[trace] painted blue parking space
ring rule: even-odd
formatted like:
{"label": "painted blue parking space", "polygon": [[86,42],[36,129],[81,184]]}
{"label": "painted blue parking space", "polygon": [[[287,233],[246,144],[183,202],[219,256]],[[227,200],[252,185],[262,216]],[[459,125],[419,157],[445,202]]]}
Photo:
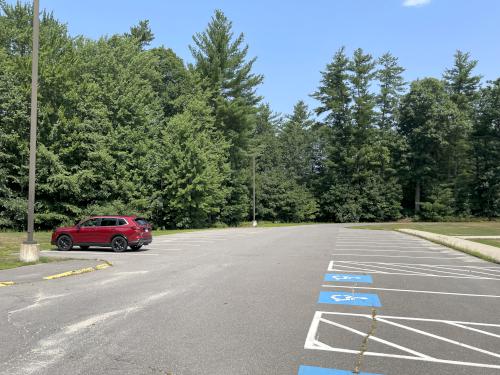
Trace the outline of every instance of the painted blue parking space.
{"label": "painted blue parking space", "polygon": [[[299,369],[298,375],[354,375],[354,372],[342,370],[323,368],[311,366],[307,366],[301,365]],[[381,375],[379,374],[373,374],[362,372],[363,373],[358,373],[358,375]]]}
{"label": "painted blue parking space", "polygon": [[330,274],[325,274],[324,281],[337,282],[347,282],[368,283],[373,283],[372,277],[369,275],[360,275],[350,274],[332,273],[328,273]]}
{"label": "painted blue parking space", "polygon": [[331,292],[321,291],[317,303],[334,304],[345,305],[362,306],[377,307],[381,307],[381,302],[376,294],[356,293],[343,292],[339,291]]}

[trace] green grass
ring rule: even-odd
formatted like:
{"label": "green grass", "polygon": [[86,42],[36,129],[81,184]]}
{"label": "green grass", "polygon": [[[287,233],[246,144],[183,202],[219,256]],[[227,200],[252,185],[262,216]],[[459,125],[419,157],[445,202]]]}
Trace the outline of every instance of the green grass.
{"label": "green grass", "polygon": [[[0,232],[0,270],[18,267],[26,265],[36,264],[34,263],[26,263],[19,261],[19,252],[21,243],[26,239],[26,232]],[[50,249],[50,242],[51,232],[36,232],[35,238],[39,243],[42,250]],[[61,260],[48,257],[40,257],[39,263],[46,263]]]}
{"label": "green grass", "polygon": [[482,235],[486,236],[495,235],[500,235],[500,221],[479,221],[477,222],[454,222],[432,223],[401,223],[381,224],[358,226],[353,226],[349,228],[356,229],[383,230],[412,229],[425,231],[440,234],[453,236]]}

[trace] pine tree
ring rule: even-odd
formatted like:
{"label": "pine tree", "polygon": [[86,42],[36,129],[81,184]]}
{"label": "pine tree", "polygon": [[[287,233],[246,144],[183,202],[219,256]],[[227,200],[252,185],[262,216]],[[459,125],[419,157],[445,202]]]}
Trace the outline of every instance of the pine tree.
{"label": "pine tree", "polygon": [[279,139],[282,157],[283,166],[290,178],[292,178],[301,185],[310,185],[312,183],[314,168],[314,154],[313,131],[314,121],[307,106],[303,101],[299,101],[295,105],[292,113],[285,122],[279,134]]}
{"label": "pine tree", "polygon": [[249,202],[249,193],[247,188],[248,174],[250,138],[255,122],[256,106],[261,99],[256,93],[256,88],[263,80],[263,76],[252,73],[255,57],[247,61],[248,45],[244,45],[244,34],[239,34],[235,39],[232,30],[232,23],[220,10],[216,10],[214,16],[204,32],[195,34],[193,38],[194,45],[189,47],[195,60],[195,69],[205,79],[207,88],[213,93],[211,102],[215,115],[215,127],[223,132],[230,145],[230,158],[232,173],[230,184],[230,197],[224,215],[224,220],[230,224],[236,224],[245,218],[248,212]]}
{"label": "pine tree", "polygon": [[447,69],[443,75],[447,91],[450,93],[452,99],[457,105],[459,109],[473,110],[472,109],[473,102],[477,96],[479,86],[481,78],[479,75],[473,75],[473,71],[476,67],[478,62],[477,60],[471,60],[470,53],[457,50],[454,56],[454,65],[452,69]]}
{"label": "pine tree", "polygon": [[182,111],[171,118],[161,133],[161,146],[163,153],[157,162],[159,167],[154,177],[159,180],[160,187],[153,195],[159,217],[155,220],[162,226],[177,228],[191,228],[208,226],[220,220],[224,204],[228,196],[227,181],[229,177],[229,166],[227,162],[228,143],[214,127],[214,120],[209,107],[207,98],[199,92],[192,95],[181,96],[178,100],[182,105]]}
{"label": "pine tree", "polygon": [[356,50],[351,61],[346,57],[343,48],[337,52],[332,63],[327,66],[327,70],[323,74],[322,84],[314,95],[321,102],[321,106],[317,109],[317,113],[326,113],[324,125],[320,130],[323,161],[319,168],[319,183],[315,187],[320,198],[323,219],[341,221],[380,220],[399,217],[400,203],[400,187],[394,175],[386,173],[386,166],[391,164],[390,150],[382,142],[380,133],[375,127],[375,97],[370,88],[375,76],[375,63],[370,55],[366,54],[360,49]]}
{"label": "pine tree", "polygon": [[473,178],[471,184],[471,189],[473,193],[473,208],[476,215],[484,216],[491,218],[500,216],[500,100],[500,79],[497,79],[480,91],[480,97],[477,114],[475,118],[473,132],[471,137],[473,146]]}
{"label": "pine tree", "polygon": [[408,144],[408,158],[410,170],[409,183],[413,188],[414,194],[415,212],[420,212],[421,196],[425,199],[432,195],[439,197],[438,188],[447,189],[456,176],[455,163],[456,158],[462,156],[463,142],[467,139],[470,129],[466,118],[451,99],[442,82],[432,77],[412,82],[410,91],[402,100],[399,130]]}
{"label": "pine tree", "polygon": [[398,110],[400,100],[405,88],[405,83],[402,74],[405,69],[398,65],[398,59],[389,53],[386,53],[378,59],[379,68],[376,74],[377,79],[380,85],[380,91],[376,98],[378,110],[377,123],[379,128],[384,130],[393,129],[397,122],[397,108]]}
{"label": "pine tree", "polygon": [[345,53],[345,47],[341,47],[335,54],[331,63],[327,64],[326,70],[322,72],[322,78],[319,89],[311,96],[320,102],[320,106],[315,110],[318,115],[326,114],[326,122],[332,126],[342,126],[346,124],[350,121],[350,104],[352,100],[350,93],[348,78],[349,77],[348,68],[350,62]]}
{"label": "pine tree", "polygon": [[[465,117],[468,123],[468,128],[472,128],[474,114],[481,77],[473,72],[477,65],[478,61],[471,59],[470,54],[457,50],[454,56],[454,65],[452,69],[447,69],[443,75],[446,88],[452,100]],[[454,203],[458,211],[466,214],[470,214],[470,202],[472,198],[470,192],[469,188],[473,166],[471,165],[472,157],[471,145],[469,139],[463,139],[460,143],[453,158],[455,164],[453,174],[454,179],[451,183],[453,192]]]}

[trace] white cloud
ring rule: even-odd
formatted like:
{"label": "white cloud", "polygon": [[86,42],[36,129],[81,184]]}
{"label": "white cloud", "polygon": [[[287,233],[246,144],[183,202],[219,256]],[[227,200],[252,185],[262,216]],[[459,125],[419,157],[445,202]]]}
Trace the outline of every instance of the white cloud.
{"label": "white cloud", "polygon": [[432,1],[430,0],[404,0],[403,5],[403,6],[410,7],[414,7],[423,6],[428,4]]}

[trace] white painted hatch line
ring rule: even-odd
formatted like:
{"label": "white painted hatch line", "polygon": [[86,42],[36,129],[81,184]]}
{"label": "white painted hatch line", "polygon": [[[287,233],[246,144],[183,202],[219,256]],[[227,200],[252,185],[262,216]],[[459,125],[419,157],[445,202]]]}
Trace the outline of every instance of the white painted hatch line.
{"label": "white painted hatch line", "polygon": [[[442,341],[497,358],[500,358],[500,354],[489,351],[470,345],[453,340],[411,327],[391,321],[396,320],[419,321],[439,323],[450,325],[460,328],[495,337],[500,337],[500,336],[483,330],[470,327],[468,326],[491,327],[500,327],[500,324],[456,321],[433,319],[392,316],[378,315],[374,318],[379,322],[391,325]],[[354,329],[339,323],[337,323],[323,317],[325,315],[332,315],[362,317],[371,320],[373,316],[366,314],[316,311],[309,329],[304,346],[305,349],[320,350],[344,353],[360,354],[360,350],[354,350],[343,348],[336,348],[319,341],[319,329],[320,323],[326,323],[362,336],[366,338],[366,333]],[[369,340],[376,341],[407,352],[415,356],[401,355],[369,351],[363,352],[364,355],[381,357],[413,360],[445,364],[449,364],[472,367],[500,369],[500,364],[491,364],[451,360],[432,357],[427,355],[374,336],[369,336]]]}
{"label": "white painted hatch line", "polygon": [[[374,336],[369,336],[369,339],[374,341],[379,342],[392,347],[414,355],[421,358],[429,358],[427,359],[434,358],[414,350],[385,340]],[[361,336],[364,337],[366,336],[366,333],[360,331],[352,328],[348,326],[337,323],[324,318],[319,318],[319,321],[324,323],[338,327],[346,330]]]}
{"label": "white painted hatch line", "polygon": [[446,338],[442,336],[436,335],[429,332],[418,329],[384,319],[385,318],[376,317],[377,322],[381,322],[401,328],[410,331],[426,336],[442,341],[455,345],[459,346],[475,351],[495,357],[500,358],[500,354],[489,351],[470,345],[454,340]]}
{"label": "white painted hatch line", "polygon": [[397,258],[401,258],[422,259],[439,259],[446,260],[461,259],[464,257],[425,257],[427,256],[420,257],[401,255],[382,255],[378,254],[374,255],[366,254],[358,254],[346,253],[344,254],[340,253],[336,253],[332,255],[339,256],[351,256],[368,257],[372,257]]}
{"label": "white painted hatch line", "polygon": [[401,264],[397,267],[401,267],[400,271],[407,271],[408,267],[409,269],[418,270],[423,270],[429,272],[436,272],[442,274],[452,275],[459,276],[477,276],[475,275],[465,275],[462,273],[452,272],[446,271],[439,269],[433,269],[429,270],[429,267],[425,268],[417,265],[405,265]]}
{"label": "white painted hatch line", "polygon": [[[500,280],[500,275],[494,274],[489,274],[491,277],[485,277],[488,273],[479,271],[480,267],[468,266],[463,266],[464,269],[456,269],[463,273],[444,271],[454,266],[440,265],[414,264],[400,263],[369,262],[336,260],[329,262],[328,271],[337,271],[342,272],[347,269],[350,272],[369,272],[390,275],[400,275],[417,276],[432,277],[453,278],[464,279],[487,280]],[[420,272],[408,270],[408,267],[415,270],[424,269],[425,272],[421,271]],[[387,272],[384,270],[395,270],[400,272]],[[425,266],[426,268],[418,266]]]}

